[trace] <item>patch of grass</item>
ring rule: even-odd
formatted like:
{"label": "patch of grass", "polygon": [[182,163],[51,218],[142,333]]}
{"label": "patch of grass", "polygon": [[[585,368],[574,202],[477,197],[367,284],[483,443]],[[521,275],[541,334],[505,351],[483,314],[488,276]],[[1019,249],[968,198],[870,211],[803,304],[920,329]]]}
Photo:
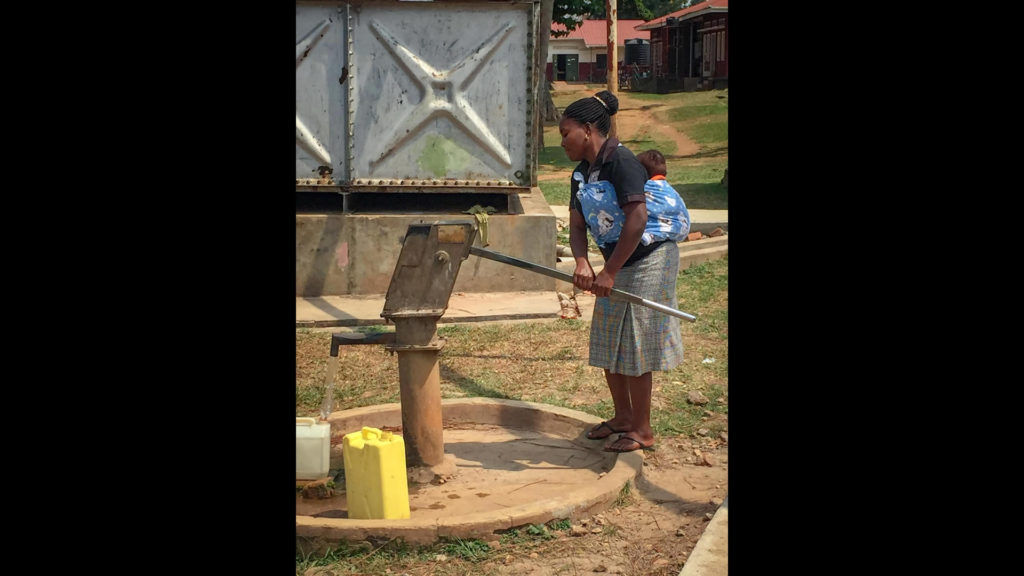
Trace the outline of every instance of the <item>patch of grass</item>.
{"label": "patch of grass", "polygon": [[463,559],[472,562],[478,562],[486,559],[490,552],[490,547],[483,541],[476,539],[463,540],[455,536],[453,540],[443,541],[442,548],[445,554]]}
{"label": "patch of grass", "polygon": [[364,326],[356,327],[353,331],[366,334],[376,334],[383,333],[394,332],[394,327],[385,326],[381,325],[375,325],[373,326]]}
{"label": "patch of grass", "polygon": [[334,573],[372,574],[401,573],[418,564],[435,563],[436,554],[443,553],[452,556],[448,563],[455,572],[444,570],[432,573],[441,574],[465,574],[466,565],[460,565],[461,560],[476,562],[485,558],[490,551],[486,543],[474,540],[463,541],[443,539],[433,544],[413,547],[400,538],[395,538],[376,546],[366,541],[346,542],[322,552],[304,553],[297,546],[296,555],[296,575],[304,575],[309,568],[322,567]]}
{"label": "patch of grass", "polygon": [[546,541],[555,539],[557,537],[551,530],[564,531],[568,531],[571,527],[571,522],[567,519],[562,519],[554,522],[551,528],[542,523],[538,524],[531,524],[510,529],[501,534],[499,541],[502,546],[525,545],[531,545]]}
{"label": "patch of grass", "polygon": [[296,573],[301,574],[310,568],[321,566],[330,566],[340,564],[363,564],[368,557],[376,552],[368,542],[343,542],[336,546],[328,548],[320,552],[304,552],[297,547],[296,554]]}
{"label": "patch of grass", "polygon": [[567,170],[573,169],[578,163],[569,159],[561,145],[561,135],[557,125],[552,125],[544,128],[544,148],[538,153],[538,164],[541,169],[550,171]]}
{"label": "patch of grass", "polygon": [[571,528],[571,520],[567,518],[561,519],[553,520],[548,523],[549,527],[553,530],[560,531],[569,531]]}
{"label": "patch of grass", "polygon": [[534,400],[530,400],[538,403],[565,408],[575,409],[573,406],[569,405],[567,400],[564,396],[544,395]]}
{"label": "patch of grass", "polygon": [[667,178],[683,199],[689,209],[728,210],[728,191],[726,187],[722,186],[721,181],[728,164],[727,158],[707,158],[703,159],[683,158],[670,158],[666,160],[667,170]]}
{"label": "patch of grass", "polygon": [[722,340],[728,340],[728,309],[716,309],[701,315],[699,321],[692,327],[695,334],[704,334],[715,337]]}
{"label": "patch of grass", "polygon": [[538,357],[544,360],[571,360],[578,359],[578,357],[571,347],[563,347],[546,354],[542,354]]}
{"label": "patch of grass", "polygon": [[573,406],[573,409],[599,417],[603,420],[611,419],[614,415],[614,406],[610,398],[605,396],[609,393],[607,387],[603,374],[599,374],[602,387],[602,399],[592,403]]}
{"label": "patch of grass", "polygon": [[708,121],[697,123],[686,130],[687,134],[704,148],[708,149],[715,148],[721,143],[728,141],[728,120],[714,121]]}
{"label": "patch of grass", "polygon": [[[577,379],[592,378],[593,374],[580,376],[577,371],[585,347],[589,324],[578,320],[565,320],[556,322],[536,322],[471,326],[457,336],[449,336],[448,343],[440,355],[443,397],[480,396],[535,401],[541,395],[550,395],[553,402],[566,403],[568,394],[558,388],[567,381],[573,387],[578,386]],[[564,374],[564,368],[571,365],[571,374]]]}
{"label": "patch of grass", "polygon": [[499,542],[502,546],[518,544],[522,542],[523,538],[521,532],[518,528],[513,528],[503,532],[499,538]]}
{"label": "patch of grass", "polygon": [[[680,271],[677,282],[677,294],[680,309],[696,314],[699,319],[694,323],[683,323],[682,327],[685,350],[683,364],[673,369],[655,375],[659,390],[658,397],[662,404],[662,408],[652,410],[652,425],[657,435],[693,435],[699,428],[708,428],[713,434],[726,427],[722,419],[705,419],[705,413],[728,415],[727,391],[728,371],[728,256]],[[711,401],[703,406],[690,404],[687,400],[687,393],[693,390],[701,390]],[[705,357],[715,361],[704,363]]]}
{"label": "patch of grass", "polygon": [[728,255],[719,259],[713,260],[681,270],[677,280],[677,299],[688,303],[691,308],[698,309],[727,294],[728,284]]}
{"label": "patch of grass", "polygon": [[471,328],[464,324],[445,324],[438,326],[437,332],[439,336],[448,337],[453,337],[466,334],[470,332]]}
{"label": "patch of grass", "polygon": [[699,209],[708,210],[728,210],[728,190],[719,183],[705,183],[703,184],[686,184],[674,187],[681,197],[689,210],[695,210]]}
{"label": "patch of grass", "polygon": [[325,390],[324,386],[297,385],[295,388],[296,400],[296,415],[313,413],[314,412],[319,412],[320,407],[324,400]]}
{"label": "patch of grass", "polygon": [[589,323],[575,319],[556,322],[529,322],[504,324],[500,323],[475,325],[471,324],[447,325],[443,328],[445,336],[464,335],[465,342],[457,343],[449,342],[449,346],[442,350],[442,354],[452,346],[469,343],[468,347],[460,348],[460,351],[478,350],[495,346],[503,348],[511,341],[527,339],[541,339],[557,345],[559,349],[564,348],[566,341],[559,340],[562,336],[585,335],[589,333]]}
{"label": "patch of grass", "polygon": [[726,159],[703,159],[697,160],[689,158],[671,158],[666,161],[668,181],[679,191],[679,187],[691,184],[700,184],[719,183],[724,175],[724,171],[728,166]]}
{"label": "patch of grass", "polygon": [[646,92],[628,92],[629,96],[638,100],[664,103],[671,106],[686,105],[696,106],[709,105],[721,101],[727,106],[728,93],[728,89],[720,89],[716,90],[706,90],[687,92],[676,92],[661,94]]}
{"label": "patch of grass", "polygon": [[671,109],[668,114],[670,119],[675,122],[712,116],[720,115],[728,113],[728,105],[720,102],[714,104],[685,106]]}
{"label": "patch of grass", "polygon": [[[520,399],[509,395],[501,390],[505,388],[502,376],[492,370],[483,370],[479,376],[461,378],[454,382],[454,386],[463,392],[460,396],[493,398],[506,399]],[[442,393],[442,397],[451,397]]]}
{"label": "patch of grass", "polygon": [[623,507],[628,506],[634,502],[634,497],[632,493],[632,486],[631,482],[627,480],[627,481],[620,490],[620,491],[613,503],[612,507]]}
{"label": "patch of grass", "polygon": [[[380,345],[342,346],[336,361],[338,364],[334,382],[334,411],[398,401],[398,374],[396,357],[391,355]],[[319,413],[320,405],[326,393],[327,377],[331,331],[303,332],[296,330],[296,416],[314,416]],[[394,327],[378,326],[364,328],[387,332]]]}
{"label": "patch of grass", "polygon": [[[657,435],[667,435],[678,434],[692,436],[701,428],[707,428],[716,433],[725,428],[725,424],[722,420],[714,419],[705,420],[705,411],[724,415],[728,415],[728,404],[727,391],[721,384],[711,384],[701,391],[709,400],[708,404],[702,405],[691,404],[687,399],[688,392],[701,387],[692,385],[676,386],[667,389],[663,388],[662,393],[669,405],[669,409],[657,411],[652,417],[652,427]],[[724,398],[720,403],[717,398]]]}
{"label": "patch of grass", "polygon": [[325,552],[320,553],[296,551],[296,574],[303,574],[310,568],[321,566],[326,566],[337,562],[349,556],[346,552],[347,545],[337,548],[328,548]]}
{"label": "patch of grass", "polygon": [[547,540],[554,539],[556,536],[548,530],[547,526],[543,524],[531,524],[526,529],[526,534],[540,540]]}
{"label": "patch of grass", "polygon": [[570,202],[571,185],[567,178],[564,180],[549,180],[541,181],[537,184],[543,194],[545,199],[549,205],[558,206],[568,206]]}
{"label": "patch of grass", "polygon": [[667,156],[674,154],[677,148],[675,142],[668,140],[657,140],[649,138],[644,133],[639,137],[627,140],[621,140],[622,144],[628,148],[636,154],[649,149],[657,149]]}

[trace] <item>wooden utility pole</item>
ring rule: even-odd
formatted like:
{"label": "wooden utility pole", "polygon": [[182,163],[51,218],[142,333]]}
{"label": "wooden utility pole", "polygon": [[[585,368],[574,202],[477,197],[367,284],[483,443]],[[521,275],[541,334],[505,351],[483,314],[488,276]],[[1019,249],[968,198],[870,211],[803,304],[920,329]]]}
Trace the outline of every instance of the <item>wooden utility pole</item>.
{"label": "wooden utility pole", "polygon": [[[606,10],[608,35],[607,54],[607,62],[608,75],[607,82],[609,91],[617,96],[618,90],[617,41],[617,0],[606,0]],[[617,124],[615,116],[612,116],[609,137],[614,137],[617,132]]]}

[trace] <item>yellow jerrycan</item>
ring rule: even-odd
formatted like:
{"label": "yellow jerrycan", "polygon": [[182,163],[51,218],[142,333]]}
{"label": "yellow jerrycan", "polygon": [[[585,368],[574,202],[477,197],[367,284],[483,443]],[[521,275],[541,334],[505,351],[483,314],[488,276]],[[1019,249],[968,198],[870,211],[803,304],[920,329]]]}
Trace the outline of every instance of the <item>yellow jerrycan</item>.
{"label": "yellow jerrycan", "polygon": [[402,436],[370,427],[363,427],[361,431],[343,435],[343,454],[348,517],[355,519],[401,519],[410,518],[410,512],[404,442]]}

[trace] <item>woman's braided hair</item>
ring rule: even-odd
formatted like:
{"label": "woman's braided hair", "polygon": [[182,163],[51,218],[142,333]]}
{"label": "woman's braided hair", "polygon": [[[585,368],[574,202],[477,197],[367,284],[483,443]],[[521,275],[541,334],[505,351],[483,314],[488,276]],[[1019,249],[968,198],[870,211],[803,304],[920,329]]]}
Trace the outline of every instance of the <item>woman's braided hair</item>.
{"label": "woman's braided hair", "polygon": [[611,126],[610,117],[617,112],[619,103],[617,97],[609,91],[605,90],[600,92],[593,96],[577,100],[569,105],[563,112],[563,116],[575,120],[581,124],[590,123],[596,126],[603,136],[607,136]]}

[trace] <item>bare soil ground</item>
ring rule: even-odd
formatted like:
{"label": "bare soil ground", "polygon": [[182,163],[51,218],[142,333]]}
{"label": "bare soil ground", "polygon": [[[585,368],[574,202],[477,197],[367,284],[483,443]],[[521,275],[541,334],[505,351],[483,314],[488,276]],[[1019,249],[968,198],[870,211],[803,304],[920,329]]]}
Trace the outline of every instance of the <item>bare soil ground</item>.
{"label": "bare soil ground", "polygon": [[628,502],[585,520],[587,532],[584,536],[563,536],[530,550],[498,550],[499,561],[493,562],[497,574],[529,574],[538,575],[608,573],[630,575],[677,575],[703,532],[708,520],[727,493],[727,449],[722,442],[695,442],[680,438],[662,439],[655,452],[646,454],[643,471]]}
{"label": "bare soil ground", "polygon": [[[323,566],[303,566],[297,573],[305,575],[360,574],[459,575],[536,575],[608,573],[638,576],[675,576],[692,553],[711,516],[728,493],[728,431],[726,414],[706,411],[695,434],[660,434],[656,439],[656,451],[644,453],[644,466],[634,486],[618,503],[601,512],[572,519],[576,536],[565,530],[550,531],[556,537],[546,540],[524,536],[528,527],[521,527],[517,538],[499,534],[484,540],[488,548],[485,559],[470,561],[449,553],[401,556],[384,564],[371,562],[374,557],[353,557]],[[545,340],[526,337],[482,337],[464,343],[452,335],[441,360],[442,391],[446,398],[492,392],[487,389],[476,390],[466,385],[467,378],[482,382],[487,374],[501,375],[500,391],[521,399],[542,402],[546,398],[563,398],[568,406],[584,405],[609,396],[601,371],[585,366],[588,346],[585,325],[575,333],[553,335]],[[396,359],[378,348],[358,346],[339,356],[338,389],[344,391],[345,405],[396,401],[398,376]],[[652,409],[662,411],[673,409],[667,400],[680,389],[707,387],[714,381],[655,372]],[[315,329],[316,334],[297,341],[297,363],[300,368],[322,366],[329,346],[329,333],[338,329]],[[687,333],[687,370],[698,370],[704,357],[723,354],[707,346],[722,346],[717,336]],[[488,323],[504,335],[503,323]],[[718,340],[718,344],[702,344],[707,337]]]}
{"label": "bare soil ground", "polygon": [[718,439],[691,439],[661,437],[655,452],[645,454],[643,470],[631,492],[616,505],[601,512],[573,520],[575,536],[566,531],[552,531],[556,538],[544,541],[525,538],[503,543],[498,535],[486,542],[489,548],[486,561],[474,562],[443,554],[429,556],[427,560],[410,558],[391,563],[382,570],[360,565],[359,560],[309,568],[302,574],[327,576],[353,573],[427,576],[435,574],[512,575],[528,574],[539,576],[566,574],[589,574],[602,572],[634,576],[674,576],[678,574],[728,490],[728,452],[726,444]]}

